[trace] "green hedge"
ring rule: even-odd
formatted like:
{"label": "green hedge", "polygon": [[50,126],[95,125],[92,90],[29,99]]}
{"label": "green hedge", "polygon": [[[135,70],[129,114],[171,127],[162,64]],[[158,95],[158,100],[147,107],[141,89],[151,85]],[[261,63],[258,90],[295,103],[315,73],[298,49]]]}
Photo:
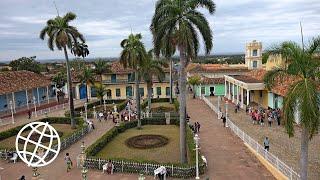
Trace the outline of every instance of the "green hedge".
{"label": "green hedge", "polygon": [[[110,142],[119,134],[126,131],[128,129],[134,128],[137,127],[137,121],[130,121],[132,122],[122,123],[119,125],[121,126],[115,127],[110,130],[100,138],[93,144],[87,148],[86,153],[88,157],[93,156],[94,156],[100,151]],[[188,153],[190,156],[190,161],[191,163],[195,163],[195,154],[193,151],[194,148],[195,150],[195,146],[193,142],[193,135],[191,130],[187,125],[187,144],[189,152]],[[141,120],[141,124],[144,125],[163,125],[167,124],[165,118],[145,118]],[[179,126],[179,119],[173,117],[170,121],[171,124]],[[154,161],[143,161],[137,160],[137,162],[152,163],[154,163]],[[116,159],[112,159],[115,160],[121,160],[128,161],[125,159],[118,158]],[[183,166],[187,166],[187,164],[181,165],[183,164],[178,164]]]}
{"label": "green hedge", "polygon": [[[153,98],[155,99],[151,99],[151,103],[157,103],[166,102],[170,102],[170,98]],[[175,109],[175,111],[179,111],[179,103],[177,99],[175,98],[173,98],[173,102]],[[147,107],[148,103],[147,98],[141,105],[141,109],[145,109]]]}
{"label": "green hedge", "polygon": [[[49,122],[51,124],[70,124],[71,122],[70,118],[66,117],[47,117],[37,121],[44,122]],[[22,127],[23,127],[27,124],[23,124],[23,125],[18,126],[14,128],[12,128],[6,131],[0,132],[0,141],[13,136],[17,135]],[[75,118],[76,124],[83,126],[83,120],[80,118]],[[26,130],[30,130],[30,127],[29,129]]]}

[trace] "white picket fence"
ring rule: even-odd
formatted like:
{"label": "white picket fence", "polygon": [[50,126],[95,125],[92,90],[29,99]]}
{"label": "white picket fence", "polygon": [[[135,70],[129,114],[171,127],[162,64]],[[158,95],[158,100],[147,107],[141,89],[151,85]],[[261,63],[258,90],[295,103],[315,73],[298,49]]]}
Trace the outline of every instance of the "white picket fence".
{"label": "white picket fence", "polygon": [[[278,170],[289,179],[292,180],[296,180],[300,179],[300,178],[299,174],[292,169],[292,167],[290,167],[283,162],[277,157],[271,153],[265,150],[263,146],[262,146],[257,142],[238,127],[235,125],[229,117],[227,117],[226,125],[240,138],[260,155],[267,161],[275,168]],[[202,100],[217,114],[219,114],[222,112],[219,112],[217,107],[212,104],[206,97],[202,96]]]}

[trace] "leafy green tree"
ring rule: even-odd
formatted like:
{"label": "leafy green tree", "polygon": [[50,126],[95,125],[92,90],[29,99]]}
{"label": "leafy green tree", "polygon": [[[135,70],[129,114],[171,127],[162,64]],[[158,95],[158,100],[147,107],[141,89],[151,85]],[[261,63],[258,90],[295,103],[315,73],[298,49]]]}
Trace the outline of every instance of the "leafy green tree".
{"label": "leafy green tree", "polygon": [[318,54],[320,50],[320,37],[318,37],[313,39],[307,47],[300,47],[296,42],[284,42],[279,45],[278,44],[265,52],[269,55],[279,55],[280,53],[287,66],[268,71],[264,78],[264,81],[269,89],[270,89],[274,86],[276,81],[282,81],[284,77],[290,76],[295,77],[295,80],[288,90],[287,94],[284,98],[283,113],[283,118],[285,122],[285,128],[290,138],[295,135],[294,130],[295,115],[298,111],[300,115],[299,119],[301,130],[302,128],[301,135],[300,174],[302,180],[307,180],[308,160],[308,150],[309,142],[318,131],[320,123],[320,113],[319,108],[320,102],[318,90],[317,88],[319,84],[319,58]]}
{"label": "leafy green tree", "polygon": [[76,126],[74,118],[74,105],[73,98],[72,83],[70,69],[68,54],[67,48],[71,49],[74,42],[79,42],[77,41],[85,42],[85,40],[82,34],[78,31],[76,27],[72,26],[68,24],[75,19],[76,15],[73,13],[69,12],[64,16],[62,17],[58,15],[58,16],[53,19],[49,19],[47,22],[45,27],[41,30],[40,35],[40,37],[43,41],[47,35],[48,39],[48,45],[49,49],[53,51],[55,46],[58,50],[63,50],[65,55],[67,72],[68,88],[70,110],[71,126],[73,128],[77,127]]}
{"label": "leafy green tree", "polygon": [[103,98],[107,92],[106,89],[105,85],[104,85],[101,83],[97,84],[96,83],[95,88],[97,96],[98,97],[100,101],[100,105],[102,105],[103,99]]}
{"label": "leafy green tree", "polygon": [[211,0],[159,0],[156,2],[155,13],[153,17],[150,28],[153,35],[153,42],[155,54],[160,54],[161,49],[163,42],[167,39],[172,39],[171,44],[179,50],[180,60],[180,75],[179,80],[180,92],[181,92],[179,96],[180,100],[180,156],[181,163],[187,163],[186,138],[186,67],[189,61],[196,58],[199,50],[199,39],[198,32],[202,37],[204,44],[206,54],[209,54],[212,48],[212,32],[208,22],[203,13],[197,9],[201,7],[207,9],[211,15],[215,12],[215,3]]}
{"label": "leafy green tree", "polygon": [[194,93],[193,98],[195,98],[196,94],[195,86],[198,85],[200,85],[201,81],[201,77],[199,75],[195,75],[188,78],[188,83],[193,86],[193,95]]}
{"label": "leafy green tree", "polygon": [[146,51],[144,45],[141,41],[142,37],[141,34],[130,34],[127,39],[122,40],[121,45],[123,49],[121,53],[120,59],[120,63],[126,68],[128,67],[133,69],[135,73],[135,91],[136,99],[138,124],[138,128],[141,128],[141,122],[140,118],[141,114],[140,109],[140,103],[139,82],[139,76],[138,72],[142,65],[144,60],[146,59]]}
{"label": "leafy green tree", "polygon": [[98,60],[94,62],[94,64],[95,70],[94,70],[96,74],[100,76],[100,80],[102,81],[102,75],[107,72],[111,72],[111,66],[105,61],[101,59],[98,59]]}
{"label": "leafy green tree", "polygon": [[59,71],[61,72],[56,73],[52,79],[52,80],[56,85],[55,93],[57,94],[58,102],[60,102],[60,99],[64,97],[64,94],[62,90],[60,89],[64,87],[67,81],[67,77],[65,72],[63,71]]}
{"label": "leafy green tree", "polygon": [[82,59],[77,58],[69,62],[72,71],[76,72],[80,72],[81,71],[85,68],[86,64],[85,60],[83,59]]}
{"label": "leafy green tree", "polygon": [[12,69],[14,71],[24,70],[34,72],[39,74],[40,73],[42,69],[40,63],[36,61],[35,60],[36,57],[35,56],[33,57],[22,57],[18,59],[14,60],[9,63],[9,65]]}
{"label": "leafy green tree", "polygon": [[151,109],[151,100],[153,81],[154,77],[158,78],[159,81],[163,81],[165,77],[165,73],[162,68],[168,65],[166,63],[162,61],[156,60],[154,58],[153,50],[150,50],[147,55],[147,56],[140,69],[139,72],[140,77],[142,77],[144,81],[145,81],[147,85],[148,97],[148,104],[149,112]]}
{"label": "leafy green tree", "polygon": [[79,73],[77,77],[83,85],[84,83],[86,87],[86,101],[89,102],[88,95],[88,86],[89,84],[94,85],[95,80],[95,76],[93,70],[85,66],[83,70]]}

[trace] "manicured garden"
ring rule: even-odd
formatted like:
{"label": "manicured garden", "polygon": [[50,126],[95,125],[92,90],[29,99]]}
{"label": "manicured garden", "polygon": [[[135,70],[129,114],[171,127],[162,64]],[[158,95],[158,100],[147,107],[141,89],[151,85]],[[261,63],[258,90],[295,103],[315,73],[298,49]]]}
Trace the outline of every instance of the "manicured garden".
{"label": "manicured garden", "polygon": [[[178,163],[180,155],[179,152],[179,127],[174,125],[144,125],[141,131],[135,128],[129,129],[122,133],[118,135],[101,150],[100,150],[96,156],[100,158],[109,159],[123,159],[145,161],[153,161],[161,163]],[[167,144],[161,147],[140,149],[131,147],[128,146],[126,142],[129,138],[134,137],[139,135],[161,135],[165,137],[169,140]],[[148,141],[144,143],[149,143]],[[166,155],[164,159],[164,155]]]}

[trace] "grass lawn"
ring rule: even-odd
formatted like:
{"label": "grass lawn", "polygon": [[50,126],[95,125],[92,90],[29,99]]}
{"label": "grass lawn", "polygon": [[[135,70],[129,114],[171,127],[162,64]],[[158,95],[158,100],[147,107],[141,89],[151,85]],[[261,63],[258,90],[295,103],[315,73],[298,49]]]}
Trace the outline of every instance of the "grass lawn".
{"label": "grass lawn", "polygon": [[[65,137],[70,136],[73,132],[77,130],[78,129],[71,129],[71,126],[68,124],[51,124],[58,132],[62,132],[63,134],[61,138],[60,136],[60,140],[64,139]],[[13,137],[10,137],[1,141],[0,142],[0,149],[15,149],[15,144],[16,136],[11,136]],[[27,131],[22,134],[22,135],[26,136],[30,131]],[[28,146],[28,150],[32,150],[33,148],[33,146]],[[23,144],[19,144],[19,146],[23,147]],[[44,143],[45,145],[50,144],[48,143]],[[41,128],[38,129],[41,130]],[[56,141],[53,142],[56,143]]]}
{"label": "grass lawn", "polygon": [[[123,159],[143,161],[155,161],[161,163],[179,163],[180,154],[179,151],[179,127],[174,125],[144,125],[141,131],[135,128],[129,129],[122,133],[118,135],[101,150],[96,156],[102,158],[106,159],[110,158],[115,159],[120,158],[118,159]],[[160,135],[164,136],[169,139],[169,143],[163,147],[147,149],[141,149],[131,148],[126,145],[125,142],[127,139],[134,136],[142,135],[145,134],[149,134]]]}

